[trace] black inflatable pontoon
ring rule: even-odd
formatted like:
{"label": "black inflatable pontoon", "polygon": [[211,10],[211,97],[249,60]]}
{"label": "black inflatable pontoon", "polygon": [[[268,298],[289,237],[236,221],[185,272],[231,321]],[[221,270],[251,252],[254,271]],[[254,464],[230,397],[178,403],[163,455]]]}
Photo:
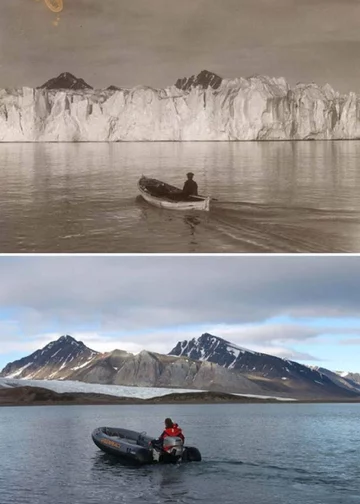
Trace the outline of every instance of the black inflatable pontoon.
{"label": "black inflatable pontoon", "polygon": [[125,461],[137,464],[167,463],[201,461],[201,455],[199,450],[194,447],[184,446],[181,439],[177,437],[168,437],[164,439],[163,447],[158,446],[152,442],[154,438],[150,437],[143,433],[121,428],[105,427],[98,427],[92,433],[92,438],[97,447],[105,452]]}

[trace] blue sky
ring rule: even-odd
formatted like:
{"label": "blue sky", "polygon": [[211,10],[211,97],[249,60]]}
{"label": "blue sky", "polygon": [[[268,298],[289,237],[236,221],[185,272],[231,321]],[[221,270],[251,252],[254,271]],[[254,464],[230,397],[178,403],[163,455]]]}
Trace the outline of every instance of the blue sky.
{"label": "blue sky", "polygon": [[41,257],[0,257],[0,369],[9,362],[29,354],[64,334],[69,334],[97,351],[109,351],[117,348],[135,352],[146,349],[167,354],[179,340],[199,337],[204,332],[210,332],[243,347],[334,370],[360,372],[360,289],[360,256],[223,256],[213,257],[191,256],[135,256],[107,257],[45,256]]}

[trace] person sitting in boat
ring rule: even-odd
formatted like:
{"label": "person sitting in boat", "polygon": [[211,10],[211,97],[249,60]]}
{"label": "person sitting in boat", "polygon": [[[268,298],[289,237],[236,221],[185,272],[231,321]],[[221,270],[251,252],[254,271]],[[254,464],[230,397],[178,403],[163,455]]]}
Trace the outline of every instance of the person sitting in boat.
{"label": "person sitting in boat", "polygon": [[161,447],[163,443],[164,438],[169,437],[179,437],[183,442],[184,444],[185,439],[184,434],[183,436],[182,430],[178,425],[178,424],[173,422],[170,418],[166,418],[165,421],[165,428],[159,438],[152,441],[153,445]]}
{"label": "person sitting in boat", "polygon": [[197,196],[198,194],[198,187],[197,183],[193,180],[194,175],[192,172],[188,172],[190,173],[187,173],[187,179],[184,184],[183,189],[183,195],[186,197],[193,196],[193,195]]}

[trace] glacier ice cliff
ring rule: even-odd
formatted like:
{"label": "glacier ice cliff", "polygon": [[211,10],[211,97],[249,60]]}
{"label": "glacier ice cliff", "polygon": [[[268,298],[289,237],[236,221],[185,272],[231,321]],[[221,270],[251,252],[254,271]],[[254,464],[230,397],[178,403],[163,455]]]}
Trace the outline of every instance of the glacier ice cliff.
{"label": "glacier ice cliff", "polygon": [[265,140],[360,139],[360,121],[359,98],[354,92],[343,96],[328,85],[321,87],[315,84],[299,84],[291,88],[285,79],[262,76],[248,78],[222,79],[211,73],[204,86],[200,74],[195,78],[179,80],[175,85],[162,89],[141,86],[130,89],[112,87],[102,90],[93,89],[89,86],[79,89],[24,88],[0,90],[0,142],[30,142],[53,141],[57,142],[100,141],[112,142],[121,141],[222,141]]}

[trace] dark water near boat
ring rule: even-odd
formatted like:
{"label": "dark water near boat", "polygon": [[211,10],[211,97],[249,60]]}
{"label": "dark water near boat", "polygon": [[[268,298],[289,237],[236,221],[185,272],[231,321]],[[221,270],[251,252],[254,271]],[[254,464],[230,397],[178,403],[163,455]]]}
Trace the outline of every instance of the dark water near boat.
{"label": "dark water near boat", "polygon": [[[360,142],[186,143],[49,144],[0,144],[0,252],[162,252],[167,253],[220,252],[360,252]],[[158,209],[146,204],[138,194],[137,181],[144,174],[181,186],[189,169],[195,172],[201,193],[211,195],[219,200],[213,204],[210,212],[178,212]]]}
{"label": "dark water near boat", "polygon": [[[2,504],[56,504],[141,503],[203,503],[282,504],[347,504],[358,503],[360,498],[359,437],[360,405],[320,405],[220,405],[154,406],[73,406],[0,408],[0,492]],[[101,452],[92,442],[89,434],[97,426],[104,425],[129,427],[155,436],[160,433],[164,417],[172,415],[184,429],[188,444],[198,446],[203,456],[203,462],[169,466],[125,467]]]}

